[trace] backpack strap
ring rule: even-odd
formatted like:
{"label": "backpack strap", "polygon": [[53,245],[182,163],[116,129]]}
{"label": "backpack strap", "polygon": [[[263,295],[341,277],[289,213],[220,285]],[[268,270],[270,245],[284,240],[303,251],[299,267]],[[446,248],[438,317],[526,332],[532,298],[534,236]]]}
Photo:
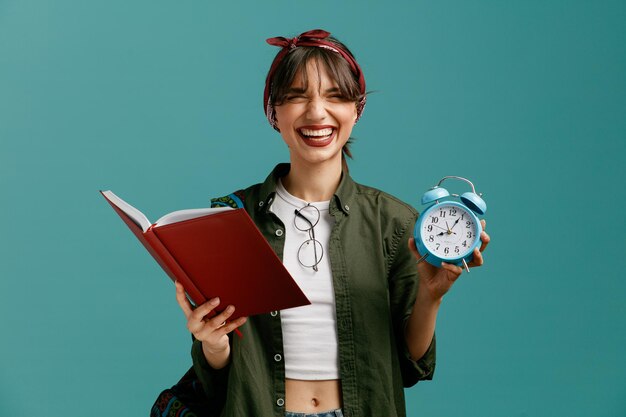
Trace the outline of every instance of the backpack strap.
{"label": "backpack strap", "polygon": [[220,207],[244,208],[244,202],[243,204],[244,197],[242,191],[240,190],[223,197],[213,198],[211,200],[211,208]]}

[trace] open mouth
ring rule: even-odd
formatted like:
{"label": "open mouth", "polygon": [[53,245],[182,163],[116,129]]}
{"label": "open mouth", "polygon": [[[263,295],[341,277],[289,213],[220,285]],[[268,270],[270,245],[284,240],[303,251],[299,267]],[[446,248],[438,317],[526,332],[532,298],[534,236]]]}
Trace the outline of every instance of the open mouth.
{"label": "open mouth", "polygon": [[297,129],[297,131],[306,144],[310,146],[315,146],[319,147],[328,145],[334,138],[336,130],[333,126],[314,127],[302,127]]}

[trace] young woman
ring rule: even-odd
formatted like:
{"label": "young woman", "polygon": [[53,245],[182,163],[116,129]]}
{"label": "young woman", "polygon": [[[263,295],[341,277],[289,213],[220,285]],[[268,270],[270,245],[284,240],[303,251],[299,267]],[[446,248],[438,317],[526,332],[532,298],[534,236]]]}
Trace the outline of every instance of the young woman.
{"label": "young woman", "polygon": [[[381,191],[355,183],[348,174],[346,158],[352,128],[362,114],[366,98],[365,81],[359,65],[347,47],[322,30],[312,30],[292,39],[272,38],[267,42],[280,48],[266,79],[264,102],[267,117],[289,148],[290,163],[277,165],[264,182],[235,193],[233,200],[239,200],[310,300],[312,305],[229,321],[236,305],[210,319],[205,318],[219,302],[216,298],[192,310],[181,285],[176,284],[178,302],[187,319],[187,326],[194,338],[192,353],[194,367],[186,381],[198,380],[205,413],[229,417],[312,416],[405,416],[403,388],[433,376],[435,361],[435,321],[442,298],[462,272],[460,267],[444,264],[439,269],[421,261],[411,237],[417,214],[412,207]],[[482,252],[490,238],[483,232],[481,249],[475,251],[472,266],[482,265]],[[171,395],[153,415],[174,415]],[[240,326],[245,337],[232,337],[232,331]],[[232,200],[224,198],[212,200],[216,206]]]}

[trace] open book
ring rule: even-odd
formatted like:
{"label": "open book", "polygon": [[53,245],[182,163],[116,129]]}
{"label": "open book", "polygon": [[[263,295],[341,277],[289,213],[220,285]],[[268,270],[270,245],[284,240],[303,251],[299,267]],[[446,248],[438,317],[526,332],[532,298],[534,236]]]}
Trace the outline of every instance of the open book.
{"label": "open book", "polygon": [[248,316],[305,305],[310,303],[244,209],[220,208],[207,208],[176,211],[160,218],[156,223],[152,224],[143,213],[120,198],[110,191],[100,191],[104,197],[172,280],[180,281],[193,303],[198,305],[214,297],[220,297],[220,304],[215,310],[220,311],[231,304],[237,308],[230,321],[242,316]]}

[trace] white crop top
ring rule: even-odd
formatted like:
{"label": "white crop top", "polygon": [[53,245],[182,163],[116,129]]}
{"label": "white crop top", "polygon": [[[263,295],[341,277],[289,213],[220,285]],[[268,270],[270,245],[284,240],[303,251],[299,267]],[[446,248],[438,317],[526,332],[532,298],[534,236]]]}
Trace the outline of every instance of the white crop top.
{"label": "white crop top", "polygon": [[[284,349],[285,375],[289,379],[312,380],[322,380],[339,379],[338,354],[338,346],[334,290],[329,257],[327,253],[330,235],[334,220],[329,213],[329,201],[309,203],[289,194],[279,180],[277,187],[276,195],[270,209],[274,212],[283,223],[285,228],[285,242],[283,254],[283,263],[312,304],[307,306],[281,310],[281,319]],[[295,211],[309,205],[316,207],[320,212],[319,220],[314,227],[315,239],[321,243],[323,254],[319,252],[320,246],[316,247],[314,253],[312,244],[304,244],[310,237],[310,232],[299,230],[296,226],[307,229],[311,227],[300,218],[296,221]],[[300,212],[313,222],[317,216],[315,209],[307,208]],[[301,262],[310,265],[314,264],[315,253],[321,258],[316,271],[311,267],[302,266]],[[303,243],[303,249],[298,252]]]}

